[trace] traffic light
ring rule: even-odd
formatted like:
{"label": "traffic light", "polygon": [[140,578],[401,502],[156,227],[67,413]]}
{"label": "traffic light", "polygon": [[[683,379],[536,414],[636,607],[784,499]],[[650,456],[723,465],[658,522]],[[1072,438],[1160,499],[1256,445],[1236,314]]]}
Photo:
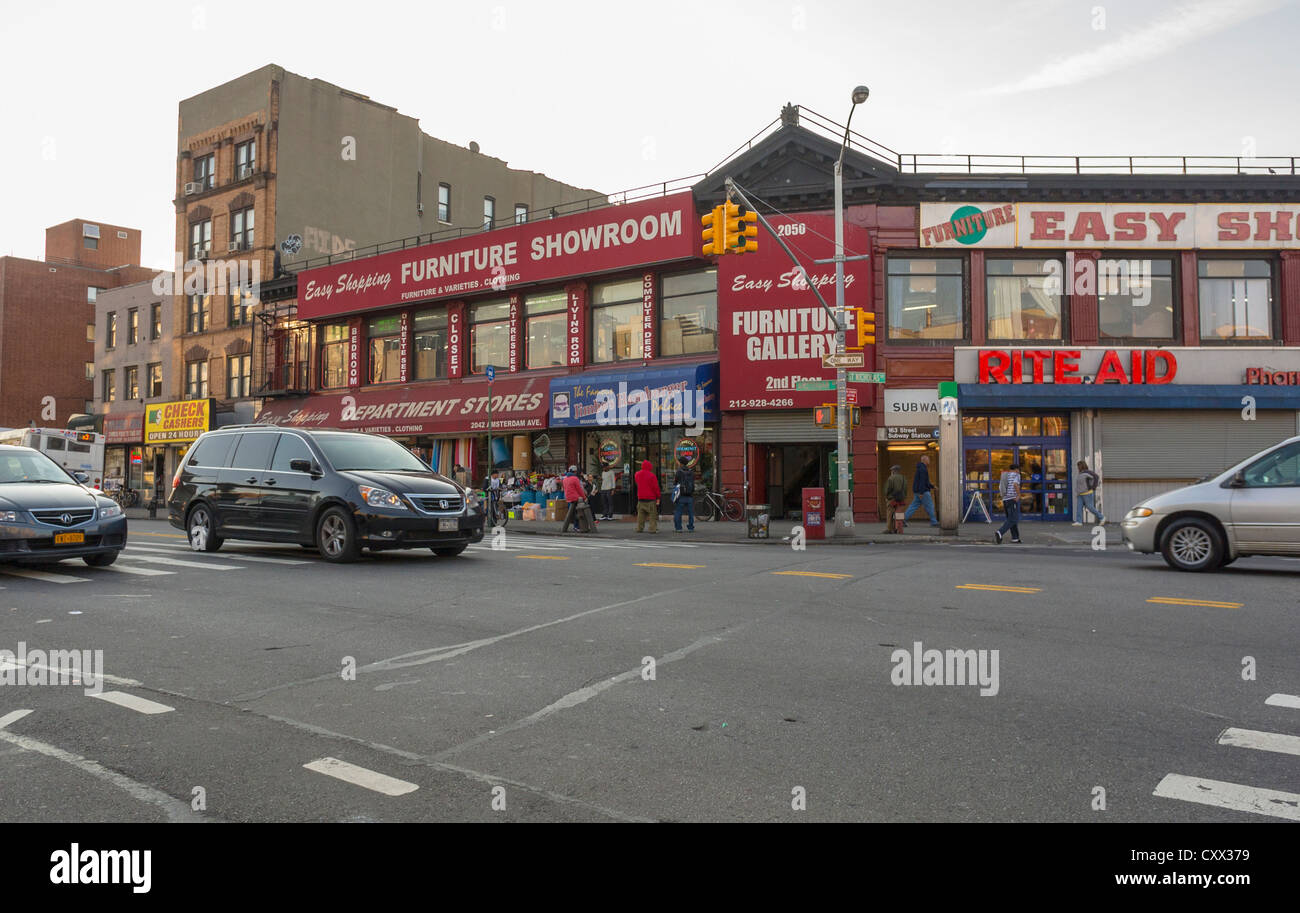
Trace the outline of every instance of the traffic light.
{"label": "traffic light", "polygon": [[702,252],[703,256],[713,256],[725,253],[725,225],[723,212],[725,207],[719,205],[701,217],[701,223],[703,227],[702,236],[703,241]]}
{"label": "traffic light", "polygon": [[752,211],[740,211],[736,234],[729,237],[730,246],[729,252],[739,254],[758,251],[758,245],[757,240],[751,240],[758,236],[757,214]]}
{"label": "traffic light", "polygon": [[733,253],[736,240],[740,237],[741,226],[740,209],[738,204],[728,201],[724,205],[724,232],[723,237],[724,253]]}
{"label": "traffic light", "polygon": [[876,336],[875,315],[874,311],[870,311],[859,308],[856,312],[857,316],[857,336],[859,346],[876,344]]}

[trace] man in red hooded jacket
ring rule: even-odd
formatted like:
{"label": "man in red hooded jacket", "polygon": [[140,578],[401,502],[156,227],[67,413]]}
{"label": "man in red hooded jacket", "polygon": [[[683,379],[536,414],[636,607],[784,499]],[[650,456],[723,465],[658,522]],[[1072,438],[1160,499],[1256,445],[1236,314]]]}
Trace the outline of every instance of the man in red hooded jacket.
{"label": "man in red hooded jacket", "polygon": [[658,479],[649,460],[644,460],[641,469],[634,475],[637,497],[637,532],[642,533],[648,520],[650,533],[658,534],[659,501],[661,493]]}

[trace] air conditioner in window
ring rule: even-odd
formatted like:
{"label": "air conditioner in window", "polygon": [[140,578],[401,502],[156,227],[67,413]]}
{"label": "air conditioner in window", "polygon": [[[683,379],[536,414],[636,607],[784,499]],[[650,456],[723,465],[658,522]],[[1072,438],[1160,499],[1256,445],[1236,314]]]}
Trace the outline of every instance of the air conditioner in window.
{"label": "air conditioner in window", "polygon": [[186,182],[184,185],[184,194],[188,196],[202,192],[204,188],[202,182]]}
{"label": "air conditioner in window", "polygon": [[210,255],[210,249],[206,247],[196,249],[195,254],[195,258],[200,260],[207,259]]}
{"label": "air conditioner in window", "polygon": [[250,164],[241,164],[237,166],[237,180],[241,180],[252,175],[254,171],[254,165]]}
{"label": "air conditioner in window", "polygon": [[228,252],[233,252],[238,251],[242,249],[242,242],[237,240],[233,240],[228,243]]}

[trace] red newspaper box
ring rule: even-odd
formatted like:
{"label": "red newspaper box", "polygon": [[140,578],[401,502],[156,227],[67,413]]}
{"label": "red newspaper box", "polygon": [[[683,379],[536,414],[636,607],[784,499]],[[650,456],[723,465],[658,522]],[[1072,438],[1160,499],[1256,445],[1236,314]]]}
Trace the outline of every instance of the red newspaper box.
{"label": "red newspaper box", "polygon": [[825,490],[821,488],[803,488],[802,493],[802,502],[803,524],[806,539],[825,539],[826,519],[826,509]]}

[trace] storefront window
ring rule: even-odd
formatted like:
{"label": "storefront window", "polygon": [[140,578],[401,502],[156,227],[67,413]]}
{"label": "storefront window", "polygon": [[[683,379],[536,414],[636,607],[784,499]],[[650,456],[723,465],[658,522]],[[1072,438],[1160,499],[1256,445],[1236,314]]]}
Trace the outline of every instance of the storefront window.
{"label": "storefront window", "polygon": [[1097,265],[1097,284],[1100,339],[1172,339],[1175,333],[1172,262],[1168,260],[1118,260],[1102,258]]}
{"label": "storefront window", "polygon": [[400,378],[400,318],[395,316],[369,320],[367,327],[367,337],[369,341],[369,383],[396,383]]}
{"label": "storefront window", "polygon": [[988,421],[986,417],[972,416],[962,416],[962,430],[963,436],[984,436],[988,434]]}
{"label": "storefront window", "polygon": [[1271,262],[1264,260],[1231,260],[1201,259],[1198,264],[1201,338],[1207,340],[1272,339],[1272,291]]}
{"label": "storefront window", "polygon": [[963,260],[954,258],[940,259],[926,259],[891,257],[888,261],[888,276],[887,287],[889,320],[888,337],[890,341],[916,341],[962,339],[966,337],[963,292]]}
{"label": "storefront window", "polygon": [[1018,417],[1016,421],[1016,433],[1019,435],[1029,435],[1038,436],[1042,434],[1042,422],[1040,417],[1035,416],[1031,417]]}
{"label": "storefront window", "polygon": [[1012,416],[998,416],[988,418],[988,435],[996,437],[1010,437],[1015,435],[1015,418]]}
{"label": "storefront window", "polygon": [[346,324],[322,326],[321,369],[320,383],[323,388],[344,387],[347,383],[347,363],[348,329]]}
{"label": "storefront window", "polygon": [[1063,339],[1061,279],[1065,270],[1059,261],[1047,259],[989,259],[987,263],[987,335],[990,340],[1058,340]]}
{"label": "storefront window", "polygon": [[446,307],[417,313],[414,318],[414,326],[415,378],[421,380],[443,378],[447,377],[447,335],[448,319]]}
{"label": "storefront window", "polygon": [[662,356],[685,355],[717,351],[717,269],[699,271],[664,276],[662,280],[662,295],[659,348]]}
{"label": "storefront window", "polygon": [[592,327],[591,334],[593,363],[606,363],[624,360],[643,360],[643,295],[641,279],[595,284],[591,289],[592,315]]}
{"label": "storefront window", "polygon": [[487,365],[504,366],[509,363],[509,301],[503,300],[484,302],[473,305],[470,309],[471,374],[483,374]]}
{"label": "storefront window", "polygon": [[526,366],[531,369],[565,365],[568,338],[567,315],[567,295],[562,292],[526,296],[525,302],[526,328],[527,343]]}

